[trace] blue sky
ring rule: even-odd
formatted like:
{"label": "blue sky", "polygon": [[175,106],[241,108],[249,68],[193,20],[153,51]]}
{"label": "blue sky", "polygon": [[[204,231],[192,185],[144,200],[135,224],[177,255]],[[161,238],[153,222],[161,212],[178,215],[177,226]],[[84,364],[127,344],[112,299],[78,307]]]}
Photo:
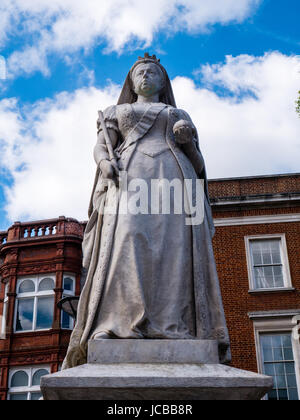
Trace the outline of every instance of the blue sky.
{"label": "blue sky", "polygon": [[95,137],[95,122],[97,109],[103,108],[115,102],[127,72],[138,56],[146,51],[157,54],[166,68],[172,81],[178,105],[190,113],[199,131],[201,147],[205,156],[209,178],[297,172],[300,149],[300,120],[294,112],[294,105],[300,85],[300,24],[300,0],[182,0],[153,0],[150,5],[146,0],[112,0],[105,4],[95,0],[85,0],[84,5],[78,0],[53,1],[39,0],[2,0],[0,7],[0,53],[6,60],[7,79],[0,82],[0,230],[6,229],[13,221],[56,217],[64,215],[86,220],[87,205],[95,166],[91,158]]}

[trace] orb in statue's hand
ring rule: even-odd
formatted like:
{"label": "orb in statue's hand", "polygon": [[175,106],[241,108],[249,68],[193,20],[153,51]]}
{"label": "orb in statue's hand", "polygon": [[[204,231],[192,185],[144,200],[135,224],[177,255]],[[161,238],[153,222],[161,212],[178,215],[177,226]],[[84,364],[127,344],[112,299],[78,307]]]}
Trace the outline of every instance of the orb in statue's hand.
{"label": "orb in statue's hand", "polygon": [[192,142],[193,139],[195,135],[195,130],[192,125],[189,121],[181,120],[174,125],[173,130],[173,134],[174,132],[176,142],[180,144],[186,144]]}

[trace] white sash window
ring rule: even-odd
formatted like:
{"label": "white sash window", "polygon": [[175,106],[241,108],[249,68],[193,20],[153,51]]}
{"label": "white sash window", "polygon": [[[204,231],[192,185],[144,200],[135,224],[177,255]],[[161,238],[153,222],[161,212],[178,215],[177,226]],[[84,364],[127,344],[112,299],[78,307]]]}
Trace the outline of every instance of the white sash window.
{"label": "white sash window", "polygon": [[17,283],[17,295],[15,313],[15,332],[25,332],[41,330],[47,330],[52,328],[54,309],[55,294],[54,290],[55,286],[55,275],[45,275],[19,279]]}

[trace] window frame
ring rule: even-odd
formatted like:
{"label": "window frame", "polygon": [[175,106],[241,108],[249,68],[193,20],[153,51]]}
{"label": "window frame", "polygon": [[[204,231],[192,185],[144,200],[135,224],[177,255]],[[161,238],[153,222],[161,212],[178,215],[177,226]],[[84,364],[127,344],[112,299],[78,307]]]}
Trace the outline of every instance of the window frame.
{"label": "window frame", "polygon": [[[249,284],[249,292],[266,292],[287,291],[294,290],[292,283],[290,268],[288,253],[286,238],[286,234],[269,234],[267,235],[253,235],[245,237],[245,242],[247,263]],[[251,250],[251,241],[258,241],[273,240],[278,238],[280,245],[280,250],[281,260],[283,273],[284,287],[256,288],[256,281],[254,271],[253,258]]]}
{"label": "window frame", "polygon": [[[71,297],[77,296],[76,295],[76,275],[73,273],[64,273],[63,278],[63,291],[62,298]],[[73,330],[73,329],[75,325],[75,321],[72,317],[68,315],[69,317],[69,328],[64,328],[63,325],[63,310],[61,310],[61,319],[60,326],[61,324],[61,329],[68,331],[69,330]],[[69,279],[68,278],[72,280],[73,282],[73,291],[69,291],[64,289],[64,285],[65,279]]]}
{"label": "window frame", "polygon": [[[41,393],[40,385],[38,386],[32,386],[33,378],[36,372],[40,370],[47,370],[49,375],[51,373],[51,369],[49,365],[38,365],[36,366],[17,367],[9,370],[9,382],[8,380],[9,387],[7,395],[7,400],[11,400],[11,395],[27,394],[27,401],[31,399],[31,395],[37,393]],[[11,383],[13,376],[18,372],[24,372],[28,375],[29,381],[28,386],[24,387],[11,387]]]}
{"label": "window frame", "polygon": [[277,316],[273,314],[271,319],[267,315],[264,319],[260,317],[256,319],[253,319],[255,340],[256,353],[258,373],[264,374],[263,362],[263,358],[260,339],[261,335],[270,334],[283,334],[290,333],[292,338],[292,344],[295,366],[296,377],[298,392],[299,402],[300,400],[300,341],[294,340],[292,336],[294,325],[292,321],[294,316],[283,316],[279,314]]}
{"label": "window frame", "polygon": [[[56,275],[52,273],[53,274],[46,274],[34,276],[26,276],[18,278],[16,290],[17,294],[15,303],[14,314],[14,333],[17,334],[32,332],[48,331],[52,329],[52,324],[50,328],[36,329],[38,307],[38,298],[49,297],[54,299],[53,308],[53,320],[54,318],[55,295],[56,279]],[[33,308],[33,312],[32,329],[27,330],[17,331],[17,317],[18,307],[19,301],[29,300],[27,299],[34,299]],[[32,281],[35,285],[35,292],[19,293],[20,284],[27,280]],[[42,291],[38,291],[38,287],[41,282],[46,279],[50,279],[54,281],[54,289],[50,290]]]}
{"label": "window frame", "polygon": [[1,324],[0,325],[1,330],[0,331],[0,340],[2,340],[6,339],[6,323],[8,307],[9,298],[8,297],[9,287],[9,283],[6,283],[4,288],[4,292],[3,309],[2,317],[0,317]]}

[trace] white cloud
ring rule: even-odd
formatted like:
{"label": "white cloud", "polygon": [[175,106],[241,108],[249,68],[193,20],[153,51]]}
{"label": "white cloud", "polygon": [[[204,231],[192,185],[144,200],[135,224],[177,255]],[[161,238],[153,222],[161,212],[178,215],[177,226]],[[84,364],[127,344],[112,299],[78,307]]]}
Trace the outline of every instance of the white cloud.
{"label": "white cloud", "polygon": [[[295,102],[300,83],[300,56],[286,56],[275,52],[259,57],[243,55],[234,58],[230,56],[226,58],[226,63],[203,66],[200,70],[204,87],[197,87],[191,79],[183,78],[175,78],[174,85],[178,105],[188,110],[196,122],[200,135],[200,144],[207,160],[208,171],[209,177],[224,177],[278,173],[299,171],[300,141],[300,121],[295,112]],[[223,97],[218,96],[212,89],[217,87],[229,89],[231,95]]]}
{"label": "white cloud", "polygon": [[[6,43],[12,37],[20,36],[25,44],[23,50],[17,51],[8,58],[9,77],[14,77],[25,72],[29,74],[38,70],[48,74],[47,55],[51,53],[68,53],[83,49],[89,49],[103,41],[109,51],[122,52],[125,46],[148,47],[151,43],[155,34],[159,31],[164,31],[170,34],[180,30],[195,32],[207,31],[210,26],[217,23],[224,24],[231,22],[240,22],[250,15],[256,7],[260,4],[261,0],[154,0],[112,0],[107,1],[91,0],[38,0],[1,0],[0,9],[0,45]],[[18,36],[14,29],[18,26]]]}
{"label": "white cloud", "polygon": [[64,214],[73,216],[83,220],[87,218],[87,208],[95,170],[95,164],[93,160],[93,151],[96,141],[96,130],[97,110],[116,102],[119,88],[113,85],[102,91],[92,88],[77,91],[73,94],[62,93],[54,99],[37,103],[34,107],[22,110],[27,115],[23,121],[15,100],[0,102],[0,150],[2,149],[0,160],[1,167],[7,169],[13,178],[14,182],[13,186],[6,189],[7,202],[6,209],[10,221],[46,218],[50,218]]}
{"label": "white cloud", "polygon": [[[293,172],[299,171],[300,139],[300,121],[295,112],[295,101],[299,87],[300,57],[286,56],[279,53],[270,53],[262,57],[240,56],[235,58],[227,57],[226,62],[212,66],[204,66],[199,70],[204,85],[197,87],[192,79],[179,77],[172,81],[178,106],[188,111],[192,117],[199,131],[201,148],[205,157],[209,177],[224,177]],[[53,99],[40,102],[29,108],[19,109],[15,99],[0,101],[0,165],[11,173],[15,184],[7,190],[7,211],[11,221],[50,218],[64,215],[84,220],[87,216],[87,210],[95,169],[92,154],[96,138],[97,109],[116,103],[120,88],[112,84],[103,90],[92,88],[81,89],[72,94],[62,93]],[[219,96],[210,88],[216,85],[230,89],[232,95],[227,97]],[[240,96],[245,91],[252,91],[253,95]]]}
{"label": "white cloud", "polygon": [[6,78],[6,61],[0,54],[0,80],[5,80]]}

